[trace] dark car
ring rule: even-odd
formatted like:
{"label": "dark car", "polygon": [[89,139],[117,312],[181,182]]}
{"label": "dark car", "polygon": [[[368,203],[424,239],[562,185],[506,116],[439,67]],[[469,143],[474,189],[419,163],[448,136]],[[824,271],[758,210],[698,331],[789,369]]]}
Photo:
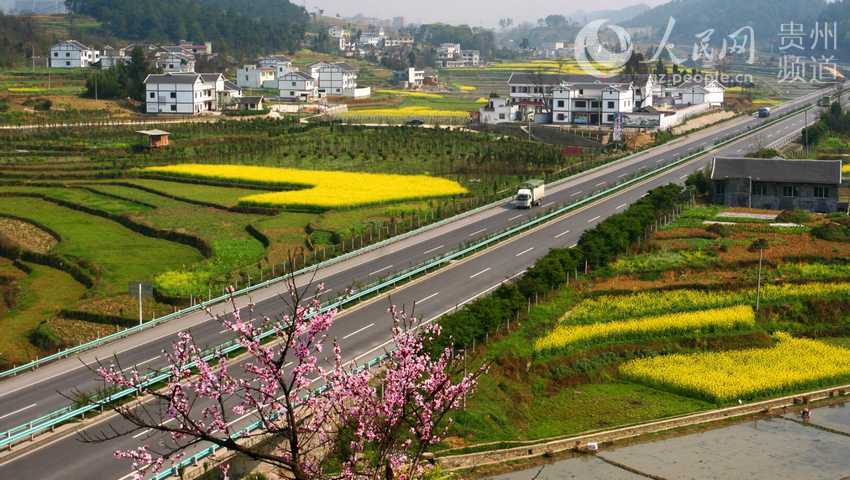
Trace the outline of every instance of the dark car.
{"label": "dark car", "polygon": [[411,126],[420,126],[424,125],[425,122],[423,120],[419,119],[413,119],[406,122],[406,125]]}

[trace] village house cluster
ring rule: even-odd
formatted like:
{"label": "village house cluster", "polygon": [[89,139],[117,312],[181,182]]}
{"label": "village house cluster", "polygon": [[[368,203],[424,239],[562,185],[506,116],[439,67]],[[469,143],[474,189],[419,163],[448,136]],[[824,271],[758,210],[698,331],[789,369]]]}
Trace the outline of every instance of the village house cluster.
{"label": "village house cluster", "polygon": [[[352,65],[340,62],[320,62],[309,65],[305,71],[299,70],[287,56],[273,55],[257,59],[256,63],[243,66],[237,70],[234,80],[229,80],[221,73],[196,73],[196,58],[213,55],[211,43],[182,42],[173,46],[147,45],[129,45],[119,50],[106,46],[101,52],[74,40],[65,40],[51,48],[50,63],[51,68],[111,68],[128,61],[134,48],[140,48],[160,73],[150,74],[145,81],[145,112],[153,114],[165,113],[194,115],[231,109],[248,110],[263,110],[267,102],[264,96],[245,96],[244,89],[266,89],[279,91],[279,100],[294,102],[310,102],[329,97],[365,98],[371,95],[371,88],[357,86],[358,71]],[[421,75],[410,73],[413,82],[424,82],[424,71]]]}
{"label": "village house cluster", "polygon": [[602,78],[586,75],[567,75],[528,73],[513,73],[508,80],[509,98],[492,97],[479,111],[480,123],[493,124],[522,121],[531,121],[542,124],[668,129],[680,124],[692,117],[724,105],[724,86],[712,78],[697,79],[691,78],[676,83],[666,82],[651,74],[625,74]]}

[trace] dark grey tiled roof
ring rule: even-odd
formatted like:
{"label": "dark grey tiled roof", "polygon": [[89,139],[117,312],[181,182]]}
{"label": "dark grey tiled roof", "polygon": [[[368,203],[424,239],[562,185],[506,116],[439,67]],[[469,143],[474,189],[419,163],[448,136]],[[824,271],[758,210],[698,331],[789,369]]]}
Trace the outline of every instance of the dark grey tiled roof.
{"label": "dark grey tiled roof", "polygon": [[194,84],[200,75],[196,73],[167,73],[163,74],[149,74],[144,83],[163,83],[186,84]]}
{"label": "dark grey tiled roof", "polygon": [[717,157],[713,162],[711,176],[712,180],[751,178],[755,181],[768,182],[822,184],[837,185],[841,184],[841,160],[794,160],[772,159],[736,158]]}
{"label": "dark grey tiled roof", "polygon": [[645,85],[650,75],[618,75],[605,78],[582,74],[551,74],[527,72],[513,72],[508,81],[509,84],[525,84],[548,85],[558,86],[562,83],[576,83],[591,84],[595,83],[608,84],[625,84],[634,82],[637,86],[641,86]]}

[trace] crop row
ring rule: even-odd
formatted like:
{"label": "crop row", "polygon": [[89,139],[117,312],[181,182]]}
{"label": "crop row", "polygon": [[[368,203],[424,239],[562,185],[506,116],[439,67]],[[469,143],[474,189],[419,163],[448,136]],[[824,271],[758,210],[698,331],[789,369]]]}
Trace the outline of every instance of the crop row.
{"label": "crop row", "polygon": [[628,340],[632,341],[685,332],[694,333],[694,332],[709,333],[719,331],[730,331],[755,326],[755,315],[752,307],[745,305],[692,312],[675,313],[650,317],[584,325],[569,325],[561,324],[548,334],[535,342],[535,350],[539,352],[547,350],[560,349],[603,342],[609,340]]}
{"label": "crop row", "polygon": [[[562,322],[572,324],[586,324],[676,312],[710,309],[742,304],[754,304],[756,299],[756,289],[748,289],[736,291],[711,291],[684,289],[661,292],[651,291],[626,295],[612,296],[606,295],[587,299],[578,304],[562,318]],[[841,283],[773,284],[762,286],[762,301],[768,303],[818,297],[827,297],[850,294],[850,283]]]}
{"label": "crop row", "polygon": [[630,361],[621,366],[620,370],[626,377],[639,382],[683,393],[721,402],[751,399],[771,395],[777,395],[804,388],[815,388],[838,382],[850,377],[850,350],[809,339],[797,339],[780,332],[778,343],[773,347],[724,352],[708,352],[693,354],[678,354]]}

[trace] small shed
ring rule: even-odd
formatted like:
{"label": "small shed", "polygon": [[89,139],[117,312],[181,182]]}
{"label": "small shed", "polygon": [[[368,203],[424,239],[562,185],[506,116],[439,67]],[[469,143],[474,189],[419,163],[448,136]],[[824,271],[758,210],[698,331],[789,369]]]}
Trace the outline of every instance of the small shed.
{"label": "small shed", "polygon": [[169,145],[169,137],[170,133],[166,131],[157,129],[153,129],[151,130],[145,130],[137,131],[138,134],[142,135],[147,137],[149,141],[149,148],[161,148],[165,147]]}
{"label": "small shed", "polygon": [[265,99],[263,96],[245,96],[237,99],[239,110],[259,111],[264,109],[264,105]]}

